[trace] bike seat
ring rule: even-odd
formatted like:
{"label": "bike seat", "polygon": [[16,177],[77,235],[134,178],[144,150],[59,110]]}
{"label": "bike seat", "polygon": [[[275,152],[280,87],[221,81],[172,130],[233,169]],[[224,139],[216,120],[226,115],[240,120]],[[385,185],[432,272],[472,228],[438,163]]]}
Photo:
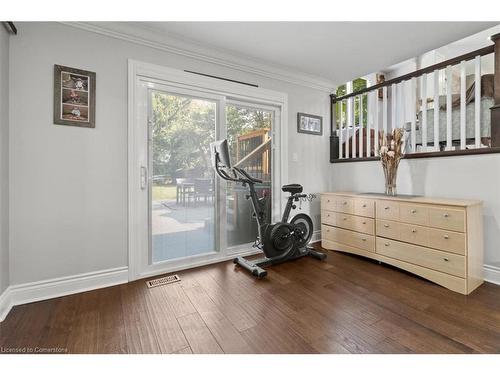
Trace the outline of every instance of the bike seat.
{"label": "bike seat", "polygon": [[303,189],[302,185],[298,184],[288,184],[282,186],[282,191],[291,193],[292,195],[295,194],[301,193],[303,190]]}

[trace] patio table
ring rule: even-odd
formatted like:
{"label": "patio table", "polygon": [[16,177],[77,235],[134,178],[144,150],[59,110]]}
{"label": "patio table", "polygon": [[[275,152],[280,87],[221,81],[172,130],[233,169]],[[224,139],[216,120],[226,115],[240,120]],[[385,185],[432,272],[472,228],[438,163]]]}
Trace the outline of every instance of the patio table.
{"label": "patio table", "polygon": [[192,192],[194,192],[194,182],[188,182],[184,181],[177,184],[176,197],[176,202],[178,205],[180,198],[179,200],[180,196],[182,200],[182,204],[185,205],[185,201],[186,195]]}

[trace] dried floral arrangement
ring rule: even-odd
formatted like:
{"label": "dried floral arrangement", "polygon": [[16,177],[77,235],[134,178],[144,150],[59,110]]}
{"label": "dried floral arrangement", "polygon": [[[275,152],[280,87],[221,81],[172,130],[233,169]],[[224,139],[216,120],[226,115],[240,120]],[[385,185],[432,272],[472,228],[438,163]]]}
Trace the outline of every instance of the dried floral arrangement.
{"label": "dried floral arrangement", "polygon": [[388,195],[396,195],[396,186],[397,172],[400,160],[403,155],[403,136],[404,132],[402,128],[393,129],[392,134],[386,136],[383,131],[379,132],[379,144],[380,146],[379,153],[384,172],[385,178],[386,189],[385,193]]}

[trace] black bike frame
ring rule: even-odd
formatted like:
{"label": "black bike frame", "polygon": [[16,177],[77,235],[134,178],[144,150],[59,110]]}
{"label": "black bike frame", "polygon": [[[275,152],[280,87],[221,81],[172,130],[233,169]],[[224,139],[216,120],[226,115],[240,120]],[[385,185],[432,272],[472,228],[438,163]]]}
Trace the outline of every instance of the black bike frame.
{"label": "black bike frame", "polygon": [[[309,256],[323,261],[326,257],[326,254],[318,252],[306,245],[300,248],[296,246],[297,241],[294,232],[292,239],[293,245],[280,254],[276,254],[268,255],[264,243],[262,232],[264,213],[262,199],[258,198],[255,188],[255,183],[262,183],[262,181],[251,176],[244,170],[236,167],[228,168],[228,172],[221,168],[219,164],[220,160],[219,154],[215,149],[215,169],[217,174],[224,180],[240,183],[244,186],[248,185],[250,194],[246,198],[250,199],[257,223],[258,231],[258,238],[254,245],[265,253],[265,257],[258,259],[248,260],[240,256],[234,259],[233,262],[247,270],[254,276],[260,279],[267,275],[267,271],[261,267],[263,267],[302,257]],[[295,208],[293,202],[307,196],[306,194],[291,194],[288,198],[281,223],[288,223],[291,210]],[[274,225],[283,226],[291,226],[288,224],[283,224],[277,223]],[[268,246],[273,247],[272,237]],[[273,236],[271,231],[270,236]]]}
{"label": "black bike frame", "polygon": [[[233,167],[232,170],[233,176],[231,176],[224,170],[219,167],[219,154],[216,152],[216,157],[215,168],[218,175],[225,180],[240,183],[248,185],[249,191],[249,195],[246,197],[250,199],[257,223],[259,241],[262,241],[261,225],[263,225],[264,211],[263,203],[260,201],[255,189],[255,183],[262,183],[261,180],[251,177],[247,172],[240,168]],[[307,196],[304,194],[292,194],[288,197],[281,221],[282,222],[288,222],[291,211],[294,208],[293,201],[298,199],[301,196]]]}
{"label": "black bike frame", "polygon": [[292,194],[288,197],[284,212],[283,213],[282,220],[280,221],[284,222],[288,222],[291,211],[293,207],[293,202],[296,198],[296,196]]}

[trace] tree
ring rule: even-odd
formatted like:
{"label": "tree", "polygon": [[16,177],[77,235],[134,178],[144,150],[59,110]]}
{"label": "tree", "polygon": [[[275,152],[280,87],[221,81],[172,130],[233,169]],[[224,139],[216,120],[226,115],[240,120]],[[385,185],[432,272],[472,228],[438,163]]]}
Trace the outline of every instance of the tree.
{"label": "tree", "polygon": [[236,150],[237,138],[250,132],[261,129],[271,129],[272,121],[271,112],[240,107],[230,105],[226,107],[226,115],[227,137],[232,160],[237,160]]}
{"label": "tree", "polygon": [[206,174],[210,168],[209,144],[215,139],[215,103],[194,99],[176,96],[155,92],[152,98],[153,115],[152,120],[152,135],[153,171],[154,175],[167,175],[173,178],[190,171],[200,175]]}
{"label": "tree", "polygon": [[[361,78],[353,80],[353,92],[356,92],[367,87],[367,81]],[[364,96],[363,99],[362,112],[363,110],[363,126],[366,127],[367,125],[367,96]],[[360,108],[359,101],[359,97],[355,97],[354,110],[354,115],[355,123],[359,121]],[[346,95],[347,91],[346,84],[345,84],[338,87],[336,91],[336,96],[338,97]],[[340,103],[335,106],[337,127],[338,129],[340,125]],[[342,105],[342,116],[345,122],[347,111],[346,105]]]}
{"label": "tree", "polygon": [[[195,176],[211,175],[211,166],[209,144],[215,140],[216,110],[216,104],[209,101],[171,95],[159,92],[152,92],[152,121],[151,125],[153,170],[153,175],[165,175],[171,178],[180,177],[187,172],[193,172]],[[270,129],[272,120],[271,112],[229,105],[226,108],[226,116],[227,136],[230,147],[231,157],[236,161],[236,143],[239,136],[258,129]]]}

